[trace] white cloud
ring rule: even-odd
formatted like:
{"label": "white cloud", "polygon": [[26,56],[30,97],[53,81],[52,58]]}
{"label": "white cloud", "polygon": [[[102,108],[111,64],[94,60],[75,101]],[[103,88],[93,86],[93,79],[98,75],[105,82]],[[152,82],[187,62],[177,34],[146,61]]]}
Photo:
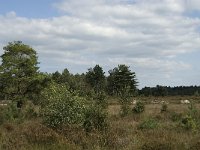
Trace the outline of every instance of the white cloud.
{"label": "white cloud", "polygon": [[[194,0],[191,1],[187,0],[111,0],[64,0],[53,5],[60,10],[62,15],[58,17],[54,17],[46,19],[31,19],[18,16],[15,12],[11,12],[5,15],[0,15],[0,45],[6,45],[7,42],[15,40],[21,40],[35,48],[39,54],[41,65],[50,63],[55,70],[60,69],[60,65],[72,68],[79,68],[83,65],[85,69],[92,66],[97,63],[101,64],[110,69],[117,64],[124,63],[135,66],[139,75],[143,76],[142,80],[149,77],[144,77],[142,73],[152,74],[156,73],[165,75],[166,79],[177,71],[192,69],[191,64],[180,60],[176,60],[177,56],[200,50],[200,39],[199,34],[200,22],[200,18],[191,18],[186,15],[188,11],[195,10],[199,2]],[[80,72],[80,69],[73,69],[74,72]],[[44,70],[49,67],[41,66]]]}

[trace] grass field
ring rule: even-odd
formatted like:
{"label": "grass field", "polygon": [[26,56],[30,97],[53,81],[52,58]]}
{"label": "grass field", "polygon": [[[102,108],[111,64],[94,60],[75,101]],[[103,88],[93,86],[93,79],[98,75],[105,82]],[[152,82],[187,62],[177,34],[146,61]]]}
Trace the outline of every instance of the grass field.
{"label": "grass field", "polygon": [[[51,129],[42,124],[40,119],[37,118],[28,120],[4,122],[0,126],[0,149],[16,150],[27,149],[34,150],[39,149],[39,150],[74,149],[89,149],[93,150],[95,149],[104,150],[108,149],[113,150],[113,149],[120,150],[131,150],[135,149],[142,150],[200,150],[200,104],[195,103],[193,108],[189,108],[190,104],[178,104],[178,102],[171,103],[173,100],[167,99],[171,102],[167,106],[167,111],[161,112],[162,104],[154,104],[146,103],[144,112],[140,114],[131,113],[125,117],[121,117],[119,114],[121,105],[111,102],[108,108],[108,121],[109,125],[106,131],[92,131],[91,133],[87,133],[81,128],[77,126],[64,126],[58,129]],[[131,104],[131,108],[135,107]],[[194,101],[197,102],[198,98]]]}

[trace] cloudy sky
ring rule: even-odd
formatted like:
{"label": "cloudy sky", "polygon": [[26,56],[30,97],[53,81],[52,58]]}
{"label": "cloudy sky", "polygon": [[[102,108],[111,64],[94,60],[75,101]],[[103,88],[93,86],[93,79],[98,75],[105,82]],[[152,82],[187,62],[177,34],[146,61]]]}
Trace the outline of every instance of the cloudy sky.
{"label": "cloudy sky", "polygon": [[200,0],[0,0],[0,54],[3,54],[3,47],[9,42],[19,40],[33,47],[38,53],[40,64],[40,71],[49,72],[61,71],[66,68],[73,73],[79,73],[86,72],[89,67],[93,67],[97,64],[101,65],[105,72],[115,67],[119,64],[125,64],[129,65],[132,71],[136,72],[137,78],[139,82],[139,87],[161,85],[168,85],[172,86],[181,85],[200,85],[200,6]]}

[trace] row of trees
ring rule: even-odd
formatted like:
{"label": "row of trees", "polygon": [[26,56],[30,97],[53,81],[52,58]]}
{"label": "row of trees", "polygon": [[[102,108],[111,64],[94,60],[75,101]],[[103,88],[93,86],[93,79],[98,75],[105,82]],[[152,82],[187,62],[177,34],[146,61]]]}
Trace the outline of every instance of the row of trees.
{"label": "row of trees", "polygon": [[49,83],[54,82],[58,84],[63,84],[67,86],[71,92],[77,91],[81,96],[90,96],[92,92],[96,94],[105,93],[111,96],[115,95],[123,97],[125,93],[131,96],[133,96],[137,90],[136,89],[136,77],[135,73],[130,70],[128,66],[124,65],[119,65],[113,69],[109,71],[109,75],[107,78],[101,66],[97,65],[93,68],[88,69],[87,73],[73,75],[65,68],[62,73],[56,72],[51,74],[39,72],[37,52],[35,50],[19,41],[15,41],[10,43],[4,47],[4,53],[1,57],[2,59],[2,63],[0,67],[0,95],[1,99],[6,99],[18,101],[21,101],[21,103],[26,100],[33,100],[34,102],[38,102],[41,92]]}
{"label": "row of trees", "polygon": [[122,95],[125,91],[128,92],[129,95],[134,96],[137,90],[136,86],[137,86],[136,76],[135,73],[130,70],[128,66],[124,65],[119,65],[112,70],[109,71],[109,75],[107,78],[101,66],[97,65],[95,67],[91,68],[90,67],[86,73],[78,74],[74,75],[69,73],[68,69],[64,69],[62,73],[60,73],[57,71],[51,75],[52,78],[56,83],[61,84],[67,84],[72,91],[77,90],[75,91],[79,91],[82,95],[86,94],[86,95],[92,92],[96,93],[96,94],[104,92],[109,95],[114,96],[118,96]]}
{"label": "row of trees", "polygon": [[87,97],[91,97],[92,94],[100,95],[104,94],[112,96],[117,96],[121,98],[123,102],[137,94],[147,96],[161,96],[188,95],[199,95],[200,87],[194,86],[187,87],[183,86],[177,87],[158,86],[154,87],[146,87],[140,90],[137,90],[137,83],[136,76],[135,72],[131,71],[129,66],[123,64],[118,66],[113,69],[109,70],[109,75],[105,77],[105,73],[101,66],[97,65],[92,68],[89,68],[86,73],[78,74],[74,75],[69,72],[68,69],[64,69],[61,73],[57,71],[51,74],[39,72],[37,52],[35,50],[19,41],[15,41],[17,42],[12,42],[5,46],[3,55],[1,55],[2,63],[0,66],[0,99],[5,99],[17,101],[21,101],[32,100],[36,103],[39,101],[41,92],[49,83],[54,82],[58,84],[63,84],[68,87],[71,92],[76,91],[80,96]]}
{"label": "row of trees", "polygon": [[139,93],[140,95],[149,96],[179,96],[177,95],[182,96],[199,96],[200,86],[175,86],[177,87],[163,86],[158,85],[155,87],[145,87],[140,90],[139,89]]}

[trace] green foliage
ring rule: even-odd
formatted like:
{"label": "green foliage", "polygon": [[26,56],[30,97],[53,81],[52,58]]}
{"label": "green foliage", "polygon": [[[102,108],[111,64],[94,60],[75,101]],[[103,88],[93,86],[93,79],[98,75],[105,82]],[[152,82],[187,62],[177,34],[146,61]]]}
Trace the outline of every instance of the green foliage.
{"label": "green foliage", "polygon": [[197,127],[196,121],[191,117],[193,116],[186,115],[186,116],[182,118],[181,123],[182,127],[183,127],[188,130],[196,131]]}
{"label": "green foliage", "polygon": [[84,102],[85,100],[74,93],[70,93],[67,87],[63,85],[52,83],[49,87],[42,92],[42,96],[44,100],[44,102],[42,105],[43,107],[41,111],[43,119],[46,124],[51,127],[55,127],[60,126],[64,124],[80,124],[83,122],[84,118],[84,113],[85,109]]}
{"label": "green foliage", "polygon": [[135,78],[136,78],[135,72],[131,72],[131,71],[128,66],[124,65],[118,65],[118,67],[114,68],[115,69],[109,71],[109,75],[107,81],[108,79],[108,85],[107,90],[108,88],[108,93],[111,95],[121,95],[119,96],[123,97],[124,93],[127,93],[132,96],[134,95],[136,91],[136,87],[137,83]]}
{"label": "green foliage", "polygon": [[17,108],[17,106],[16,102],[9,103],[8,105],[1,109],[0,114],[0,124],[2,124],[8,122],[14,122],[21,123],[25,120],[27,119],[31,119],[36,117],[38,116],[38,112],[36,111],[35,106],[31,101],[27,101],[21,109]]}
{"label": "green foliage", "polygon": [[170,113],[170,118],[173,122],[180,121],[182,118],[182,114],[181,113],[171,112]]}
{"label": "green foliage", "polygon": [[133,112],[136,113],[140,113],[144,112],[145,108],[145,106],[143,102],[141,101],[137,101],[135,107],[134,105]]}
{"label": "green foliage", "polygon": [[199,91],[198,90],[194,92],[194,96],[199,96]]}
{"label": "green foliage", "polygon": [[24,106],[21,110],[20,113],[22,113],[24,118],[26,119],[30,119],[35,118],[39,116],[39,112],[38,107],[31,102],[32,101],[27,101]]}
{"label": "green foliage", "polygon": [[168,105],[165,103],[163,103],[161,107],[161,112],[166,112],[168,108]]}
{"label": "green foliage", "polygon": [[158,86],[157,84],[156,89],[153,93],[154,96],[167,96],[168,94],[167,87],[159,85]]}
{"label": "green foliage", "polygon": [[0,124],[2,124],[8,121],[13,121],[17,118],[19,117],[19,111],[16,106],[16,103],[9,103],[11,104],[7,104],[9,105],[4,108],[1,108],[0,115]]}
{"label": "green foliage", "polygon": [[131,71],[128,66],[124,65],[118,65],[118,67],[114,68],[115,69],[109,71],[109,75],[110,74],[107,79],[108,83],[107,89],[110,96],[111,95],[116,95],[120,97],[121,110],[120,113],[121,116],[126,116],[129,114],[130,110],[130,98],[135,95],[136,91],[136,85],[137,83],[135,77],[136,77],[135,72],[131,72]]}
{"label": "green foliage", "polygon": [[31,80],[29,87],[28,85],[27,90],[29,91],[28,98],[30,100],[35,104],[37,105],[39,104],[41,99],[40,98],[42,90],[43,90],[51,83],[51,79],[49,75],[44,73],[38,73],[36,77],[32,78],[32,82]]}
{"label": "green foliage", "polygon": [[194,118],[197,116],[198,111],[194,103],[192,102],[191,102],[188,107],[188,115],[189,115]]}
{"label": "green foliage", "polygon": [[98,105],[96,106],[103,108],[101,109],[106,109],[108,106],[108,101],[105,93],[103,92],[95,94],[94,95],[94,99],[93,97],[95,105]]}
{"label": "green foliage", "polygon": [[31,86],[33,79],[37,76],[38,70],[37,63],[38,65],[36,51],[31,48],[30,46],[26,45],[21,42],[17,41],[18,42],[9,43],[6,47],[2,48],[4,49],[4,53],[5,54],[1,55],[2,60],[2,63],[0,67],[1,87],[4,94],[5,99],[15,100],[18,101],[22,101],[28,98],[29,92],[28,87]]}
{"label": "green foliage", "polygon": [[152,118],[149,118],[140,123],[138,127],[140,128],[138,129],[153,129],[157,128],[159,124],[158,124],[157,120],[156,120]]}
{"label": "green foliage", "polygon": [[120,112],[120,116],[123,117],[128,116],[126,115],[130,114],[131,110],[130,106],[127,104],[122,104],[121,107]]}
{"label": "green foliage", "polygon": [[94,88],[95,93],[98,93],[104,90],[105,86],[105,71],[104,73],[102,67],[99,66],[99,65],[97,65],[93,68],[88,69],[88,72],[86,74],[86,82],[93,88]]}
{"label": "green foliage", "polygon": [[85,119],[83,125],[84,128],[86,132],[89,132],[96,129],[101,131],[106,129],[108,125],[108,123],[107,119],[108,115],[106,111],[100,107],[94,105],[90,105],[89,108],[88,106],[85,112]]}
{"label": "green foliage", "polygon": [[121,104],[121,108],[120,113],[121,117],[125,117],[126,116],[131,112],[130,103],[131,97],[128,92],[130,91],[127,90],[125,91],[123,91],[123,97],[122,94],[120,98],[119,101],[120,99],[119,103]]}

